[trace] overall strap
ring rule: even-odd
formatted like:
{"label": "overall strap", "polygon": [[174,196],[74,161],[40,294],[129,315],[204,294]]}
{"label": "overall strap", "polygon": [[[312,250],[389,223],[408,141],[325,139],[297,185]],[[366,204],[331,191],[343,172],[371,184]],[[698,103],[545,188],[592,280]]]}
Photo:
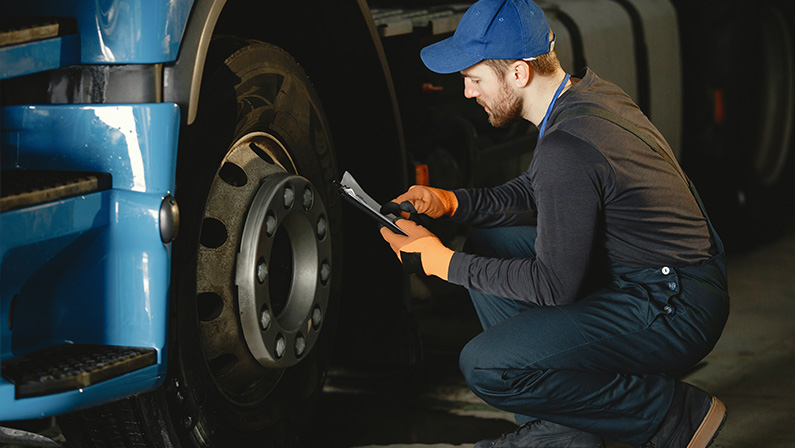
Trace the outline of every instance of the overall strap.
{"label": "overall strap", "polygon": [[653,137],[647,132],[623,118],[612,112],[594,107],[582,106],[566,110],[559,116],[558,121],[575,116],[582,116],[587,115],[601,118],[618,126],[633,134],[642,141],[671,165],[683,178],[686,184],[692,187],[690,180],[673,160],[666,151],[661,148]]}
{"label": "overall strap", "polygon": [[[601,118],[618,126],[633,134],[642,141],[671,165],[682,177],[684,181],[688,186],[704,216],[712,232],[713,236],[718,237],[713,228],[701,199],[694,185],[679,166],[658,144],[654,138],[647,132],[614,113],[603,109],[589,106],[579,106],[566,110],[559,115],[558,120],[562,120],[577,116],[593,116]],[[721,252],[722,250],[722,243],[718,242]]]}

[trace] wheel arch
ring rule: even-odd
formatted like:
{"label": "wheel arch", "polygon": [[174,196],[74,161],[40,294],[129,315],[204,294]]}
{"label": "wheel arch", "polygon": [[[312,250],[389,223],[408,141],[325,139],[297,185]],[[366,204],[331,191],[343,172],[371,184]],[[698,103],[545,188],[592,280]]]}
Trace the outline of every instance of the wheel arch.
{"label": "wheel arch", "polygon": [[371,193],[376,197],[389,198],[405,189],[407,180],[405,142],[394,89],[385,54],[365,0],[290,2],[273,0],[255,7],[247,0],[196,0],[186,27],[178,60],[164,68],[164,100],[176,102],[181,107],[183,124],[189,125],[194,121],[200,98],[201,75],[212,34],[225,34],[260,40],[279,46],[292,55],[306,71],[320,98],[329,121],[340,167],[353,172],[364,185],[372,186]]}

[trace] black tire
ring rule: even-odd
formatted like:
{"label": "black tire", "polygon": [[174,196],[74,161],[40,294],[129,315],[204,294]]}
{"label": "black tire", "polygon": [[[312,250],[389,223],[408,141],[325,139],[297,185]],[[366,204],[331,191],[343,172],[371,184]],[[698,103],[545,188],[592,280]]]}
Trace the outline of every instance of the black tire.
{"label": "black tire", "polygon": [[795,24],[792,2],[776,0],[717,2],[681,2],[685,82],[685,166],[699,189],[715,225],[730,249],[744,249],[779,236],[791,221],[795,196],[793,148],[795,144]]}
{"label": "black tire", "polygon": [[268,44],[231,37],[213,39],[205,68],[198,119],[181,137],[176,194],[181,210],[181,229],[174,244],[172,313],[167,382],[160,390],[87,411],[58,419],[70,447],[285,447],[295,445],[319,397],[329,360],[338,307],[341,266],[341,205],[331,183],[338,175],[328,126],[317,96],[300,66],[284,51]]}

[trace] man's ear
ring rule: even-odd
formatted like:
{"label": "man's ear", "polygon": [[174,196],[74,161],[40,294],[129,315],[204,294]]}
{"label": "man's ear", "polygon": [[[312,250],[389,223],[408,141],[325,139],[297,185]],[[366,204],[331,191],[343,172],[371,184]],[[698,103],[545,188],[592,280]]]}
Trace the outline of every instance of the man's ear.
{"label": "man's ear", "polygon": [[510,81],[514,82],[517,88],[522,88],[527,86],[530,82],[534,74],[533,68],[526,61],[518,60],[511,65],[509,76]]}

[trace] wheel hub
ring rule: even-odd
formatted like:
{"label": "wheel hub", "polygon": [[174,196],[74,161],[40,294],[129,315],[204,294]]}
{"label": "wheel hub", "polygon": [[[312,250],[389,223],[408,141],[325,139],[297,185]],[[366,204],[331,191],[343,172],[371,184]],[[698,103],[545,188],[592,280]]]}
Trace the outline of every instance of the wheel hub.
{"label": "wheel hub", "polygon": [[212,375],[219,387],[230,399],[242,403],[253,402],[266,395],[278,382],[283,370],[300,362],[308,356],[318,339],[328,306],[332,257],[327,213],[322,199],[310,181],[298,175],[288,152],[274,136],[261,132],[253,132],[239,139],[228,152],[210,188],[202,221],[197,259],[197,288],[196,307],[202,352]]}
{"label": "wheel hub", "polygon": [[263,366],[284,368],[296,364],[312,347],[317,339],[329,294],[328,284],[330,277],[331,244],[327,234],[326,211],[321,201],[316,200],[314,189],[307,179],[284,173],[270,176],[265,179],[251,205],[244,227],[240,253],[237,258],[236,280],[241,324],[249,350]]}

